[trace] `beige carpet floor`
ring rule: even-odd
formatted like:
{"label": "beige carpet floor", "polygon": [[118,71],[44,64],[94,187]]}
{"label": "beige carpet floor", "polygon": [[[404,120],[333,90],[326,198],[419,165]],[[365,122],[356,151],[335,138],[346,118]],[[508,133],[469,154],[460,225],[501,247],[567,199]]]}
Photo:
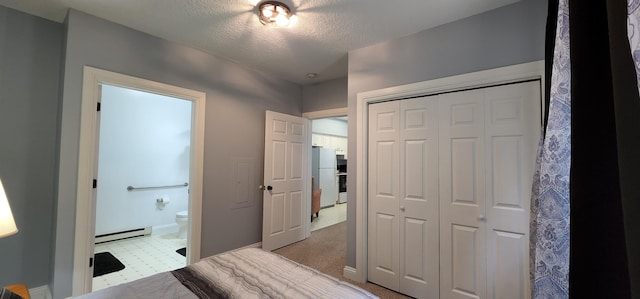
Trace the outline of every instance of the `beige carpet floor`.
{"label": "beige carpet floor", "polygon": [[407,298],[411,298],[372,283],[360,283],[347,279],[342,275],[344,267],[346,263],[346,222],[342,222],[337,224],[318,230],[312,232],[310,237],[307,239],[276,250],[274,252],[299,263],[303,264],[327,274],[358,286],[384,299]]}

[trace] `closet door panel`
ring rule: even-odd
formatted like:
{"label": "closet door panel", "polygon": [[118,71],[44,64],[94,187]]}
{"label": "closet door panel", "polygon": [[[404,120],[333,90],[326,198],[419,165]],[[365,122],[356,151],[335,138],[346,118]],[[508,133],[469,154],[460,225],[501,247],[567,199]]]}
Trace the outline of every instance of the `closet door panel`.
{"label": "closet door panel", "polygon": [[537,81],[490,88],[486,88],[486,114],[489,116],[486,121],[487,148],[486,153],[487,168],[485,173],[487,180],[487,218],[492,226],[501,231],[519,231],[528,232],[529,226],[529,219],[531,187],[537,145],[540,134],[540,127],[539,84]]}
{"label": "closet door panel", "polygon": [[404,227],[403,241],[403,246],[405,257],[402,264],[403,272],[403,278],[412,280],[426,284],[426,276],[428,268],[424,266],[425,259],[427,252],[425,236],[429,238],[428,231],[430,223],[428,223],[423,219],[404,217],[403,227]]}
{"label": "closet door panel", "polygon": [[522,151],[523,141],[521,136],[491,136],[490,148],[492,173],[492,177],[489,181],[491,182],[489,197],[492,206],[504,209],[516,209],[521,210],[525,209],[524,204],[525,199],[522,198],[524,183],[521,179],[522,167]]}
{"label": "closet door panel", "polygon": [[488,254],[495,256],[495,260],[488,266],[490,279],[488,277],[489,289],[489,298],[530,298],[527,280],[529,280],[528,271],[528,256],[526,252],[528,249],[528,235],[492,230],[490,233],[488,247],[492,251]]}
{"label": "closet door panel", "polygon": [[440,273],[440,298],[486,298],[486,243],[485,206],[484,119],[485,109],[482,89],[447,94],[439,96],[439,158],[440,221]]}
{"label": "closet door panel", "polygon": [[489,274],[487,280],[489,298],[530,298],[529,263],[529,229],[531,184],[533,177],[536,151],[540,129],[540,83],[535,81],[489,88],[485,89],[486,111],[485,127],[487,142],[486,156],[487,166],[485,174],[487,181],[486,195],[487,199],[486,215],[488,232],[487,239],[487,269]]}
{"label": "closet door panel", "polygon": [[482,141],[475,137],[468,138],[462,138],[451,138],[449,148],[450,153],[451,183],[451,189],[452,195],[451,200],[451,204],[457,206],[469,206],[478,207],[478,202],[479,198],[477,197],[478,181],[479,180],[477,171],[479,162],[478,157],[478,145]]}
{"label": "closet door panel", "polygon": [[399,132],[399,102],[387,102],[369,105],[369,127],[368,146],[369,150],[368,163],[368,250],[368,280],[388,288],[398,290],[399,286],[399,248],[400,240],[398,207],[399,191],[399,176],[398,172],[399,150],[398,140]]}
{"label": "closet door panel", "polygon": [[397,233],[393,230],[397,229],[395,223],[397,221],[395,216],[381,212],[377,212],[375,215],[374,224],[376,228],[375,233],[376,246],[375,265],[376,271],[384,272],[384,274],[395,276],[397,267],[395,254],[397,254],[397,250],[394,250],[394,244],[388,241],[397,237]]}
{"label": "closet door panel", "polygon": [[375,143],[375,154],[374,158],[376,162],[375,177],[376,177],[375,184],[375,196],[383,200],[396,200],[397,192],[397,183],[392,175],[398,172],[394,169],[397,167],[396,161],[397,149],[398,146],[396,141],[386,140],[381,140]]}
{"label": "closet door panel", "polygon": [[439,229],[438,196],[438,109],[436,97],[425,97],[400,101],[400,133],[399,137],[400,151],[400,161],[399,165],[400,179],[400,195],[399,206],[401,251],[400,252],[400,292],[419,298],[437,298],[439,294],[439,248],[438,237]]}
{"label": "closet door panel", "polygon": [[479,228],[459,225],[452,225],[451,230],[451,257],[451,275],[451,291],[454,298],[470,298],[481,297],[482,285],[484,281],[482,275],[478,275],[479,269],[482,263],[483,254],[480,245],[483,236],[479,235]]}

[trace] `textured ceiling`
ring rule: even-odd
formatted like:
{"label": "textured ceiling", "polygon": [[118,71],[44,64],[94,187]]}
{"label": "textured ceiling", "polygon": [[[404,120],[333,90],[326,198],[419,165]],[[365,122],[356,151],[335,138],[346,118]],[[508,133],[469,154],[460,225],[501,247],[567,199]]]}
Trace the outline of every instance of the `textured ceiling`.
{"label": "textured ceiling", "polygon": [[[8,0],[0,0],[1,5],[59,22],[63,21],[67,8],[72,8],[169,40],[181,43],[299,84],[308,84],[345,76],[347,72],[347,53],[352,50],[414,33],[515,2],[520,0],[283,0],[292,10],[298,20],[288,28],[273,28],[262,25],[258,19],[256,5],[262,0]],[[316,79],[307,79],[306,73],[319,73]]]}

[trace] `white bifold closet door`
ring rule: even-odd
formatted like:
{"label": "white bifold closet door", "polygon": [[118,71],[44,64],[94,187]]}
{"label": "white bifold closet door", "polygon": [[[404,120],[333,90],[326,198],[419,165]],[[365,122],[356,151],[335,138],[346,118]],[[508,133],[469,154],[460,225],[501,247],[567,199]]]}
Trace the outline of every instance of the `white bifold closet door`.
{"label": "white bifold closet door", "polygon": [[440,191],[441,298],[530,298],[529,261],[529,224],[530,198],[536,151],[540,130],[540,85],[538,81],[440,95]]}
{"label": "white bifold closet door", "polygon": [[529,267],[529,202],[535,157],[540,127],[540,85],[538,81],[528,82],[369,105],[368,210],[368,277],[370,281],[418,298],[530,298]]}
{"label": "white bifold closet door", "polygon": [[414,297],[438,298],[439,285],[438,256],[438,127],[438,102],[419,98],[371,105],[369,115],[369,195],[368,276],[371,281]]}

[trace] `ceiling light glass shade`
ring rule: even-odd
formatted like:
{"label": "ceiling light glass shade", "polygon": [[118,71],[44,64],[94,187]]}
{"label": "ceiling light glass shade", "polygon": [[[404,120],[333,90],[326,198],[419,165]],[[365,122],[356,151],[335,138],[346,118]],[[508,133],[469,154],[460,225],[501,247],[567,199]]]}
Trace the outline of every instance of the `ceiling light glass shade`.
{"label": "ceiling light glass shade", "polygon": [[292,15],[289,7],[284,4],[280,2],[274,1],[267,1],[260,4],[259,9],[259,18],[261,23],[265,25],[269,25],[279,27],[284,27],[290,25],[290,19]]}
{"label": "ceiling light glass shade", "polygon": [[280,16],[276,17],[276,25],[280,27],[283,27],[288,26],[289,22],[289,18],[283,15],[278,15]]}
{"label": "ceiling light glass shade", "polygon": [[0,238],[1,238],[15,234],[18,230],[15,223],[3,186],[0,180]]}
{"label": "ceiling light glass shade", "polygon": [[268,18],[272,17],[273,13],[273,10],[271,8],[267,7],[265,7],[265,8],[261,10],[263,16],[267,18]]}

